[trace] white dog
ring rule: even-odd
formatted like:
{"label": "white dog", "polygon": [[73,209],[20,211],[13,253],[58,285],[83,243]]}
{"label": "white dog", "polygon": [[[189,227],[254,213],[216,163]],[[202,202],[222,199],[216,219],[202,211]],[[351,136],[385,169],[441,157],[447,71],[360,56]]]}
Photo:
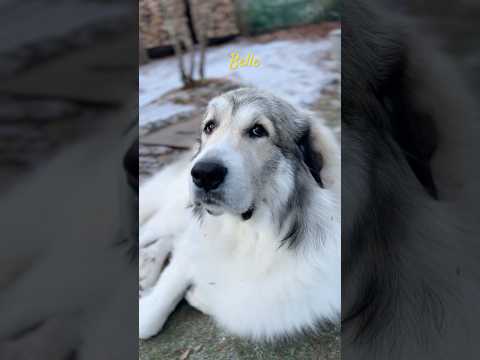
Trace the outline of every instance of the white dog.
{"label": "white dog", "polygon": [[210,101],[203,123],[203,134],[196,152],[166,168],[141,187],[139,203],[140,235],[140,287],[145,290],[139,304],[139,337],[146,340],[158,333],[180,300],[185,297],[192,306],[211,316],[222,326],[234,334],[258,340],[268,340],[314,329],[323,321],[338,321],[341,305],[340,174],[340,150],[334,135],[317,120],[295,108],[285,101],[264,92],[249,88],[232,91]]}

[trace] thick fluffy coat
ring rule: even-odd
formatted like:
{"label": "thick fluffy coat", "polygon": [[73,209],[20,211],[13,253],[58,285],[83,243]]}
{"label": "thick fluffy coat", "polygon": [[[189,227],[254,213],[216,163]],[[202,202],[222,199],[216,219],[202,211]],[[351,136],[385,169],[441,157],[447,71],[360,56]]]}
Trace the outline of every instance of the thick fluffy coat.
{"label": "thick fluffy coat", "polygon": [[[184,296],[191,305],[212,316],[219,324],[233,333],[255,339],[272,339],[315,328],[325,320],[336,320],[340,312],[340,151],[334,135],[316,119],[300,111],[283,100],[254,89],[240,89],[223,95],[211,101],[204,119],[202,139],[194,155],[190,154],[162,171],[140,188],[140,285],[144,290],[139,309],[139,336],[144,339],[156,335],[177,304]],[[198,177],[199,168],[206,164],[223,170],[219,185]],[[169,255],[169,264],[162,270],[163,264]]]}

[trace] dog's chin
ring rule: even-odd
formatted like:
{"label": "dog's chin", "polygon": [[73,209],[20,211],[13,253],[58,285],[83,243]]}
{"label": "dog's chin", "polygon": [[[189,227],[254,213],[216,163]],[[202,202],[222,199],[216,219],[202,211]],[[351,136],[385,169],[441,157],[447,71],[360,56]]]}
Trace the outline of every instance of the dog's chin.
{"label": "dog's chin", "polygon": [[232,215],[241,217],[245,221],[249,220],[253,215],[255,208],[253,205],[248,207],[244,209],[233,209],[224,204],[218,202],[202,201],[200,202],[196,202],[197,206],[201,206],[209,215],[216,216],[220,216],[226,213],[230,213]]}
{"label": "dog's chin", "polygon": [[247,221],[252,217],[255,210],[253,203],[249,205],[244,204],[240,205],[238,200],[235,204],[235,206],[231,203],[226,202],[223,195],[214,193],[206,193],[198,191],[193,194],[194,202],[195,206],[201,208],[210,215],[215,216],[220,216],[226,213],[231,215],[240,217],[242,220]]}
{"label": "dog's chin", "polygon": [[195,196],[195,200],[194,202],[196,207],[202,208],[210,215],[215,216],[219,216],[225,213],[226,209],[223,203],[218,198],[214,198],[209,196],[205,196],[203,194],[199,196]]}
{"label": "dog's chin", "polygon": [[227,212],[233,214],[231,215],[239,216],[245,221],[249,220],[253,215],[255,209],[254,206],[249,207],[249,208],[244,211],[240,210],[233,210],[224,208],[218,205],[204,204],[202,206],[209,215],[216,216],[220,216]]}

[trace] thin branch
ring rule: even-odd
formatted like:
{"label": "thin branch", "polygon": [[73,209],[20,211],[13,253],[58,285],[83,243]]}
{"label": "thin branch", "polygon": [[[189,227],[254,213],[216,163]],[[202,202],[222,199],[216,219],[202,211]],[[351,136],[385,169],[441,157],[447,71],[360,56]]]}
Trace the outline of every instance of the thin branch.
{"label": "thin branch", "polygon": [[173,46],[175,55],[177,59],[182,82],[185,86],[188,82],[188,79],[185,71],[185,67],[183,59],[183,51],[179,36],[176,30],[175,24],[175,20],[172,15],[168,13],[167,9],[163,0],[159,0],[158,4],[161,16],[164,20],[164,27],[168,34]]}
{"label": "thin branch", "polygon": [[193,19],[194,27],[199,39],[200,54],[199,75],[202,81],[205,77],[205,67],[206,49],[208,45],[208,35],[210,27],[212,15],[217,4],[216,0],[209,0],[204,2],[205,6],[202,11],[199,9]]}

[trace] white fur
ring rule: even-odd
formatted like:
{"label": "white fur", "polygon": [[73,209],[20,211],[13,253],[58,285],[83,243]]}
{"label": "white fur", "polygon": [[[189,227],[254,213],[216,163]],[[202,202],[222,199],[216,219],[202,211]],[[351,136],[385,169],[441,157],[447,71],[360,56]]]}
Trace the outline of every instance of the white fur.
{"label": "white fur", "polygon": [[[190,165],[189,156],[163,170],[140,188],[140,284],[144,289],[153,286],[140,300],[139,311],[139,335],[141,339],[150,338],[159,332],[176,305],[184,296],[191,305],[210,315],[223,327],[235,334],[257,340],[269,340],[307,330],[312,330],[323,320],[338,320],[341,306],[341,274],[340,209],[340,150],[334,137],[327,128],[320,125],[313,127],[316,149],[320,149],[324,158],[322,177],[327,180],[325,188],[315,187],[311,194],[311,205],[305,221],[320,223],[325,239],[320,243],[314,234],[308,234],[295,249],[280,245],[285,233],[279,233],[271,211],[265,207],[259,207],[251,219],[245,222],[238,216],[226,212],[219,216],[205,215],[202,221],[198,221],[187,206],[189,202]],[[289,193],[293,186],[292,177],[286,175],[291,169],[286,165],[275,174],[275,188]],[[170,263],[161,274],[161,264],[170,252],[172,256]],[[156,239],[155,243],[146,248],[141,247]],[[145,257],[162,260],[146,261]]]}

